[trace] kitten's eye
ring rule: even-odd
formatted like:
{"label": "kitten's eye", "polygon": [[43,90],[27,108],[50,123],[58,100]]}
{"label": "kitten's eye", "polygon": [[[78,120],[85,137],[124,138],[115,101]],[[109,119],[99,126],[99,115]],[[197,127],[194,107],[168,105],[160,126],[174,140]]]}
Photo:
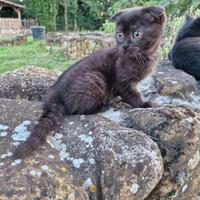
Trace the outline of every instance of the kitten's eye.
{"label": "kitten's eye", "polygon": [[121,32],[117,33],[116,37],[117,35],[117,40],[119,41],[123,41],[124,39],[124,34]]}
{"label": "kitten's eye", "polygon": [[134,33],[133,31],[133,37],[136,39],[141,39],[143,35],[143,33],[139,31],[135,31]]}

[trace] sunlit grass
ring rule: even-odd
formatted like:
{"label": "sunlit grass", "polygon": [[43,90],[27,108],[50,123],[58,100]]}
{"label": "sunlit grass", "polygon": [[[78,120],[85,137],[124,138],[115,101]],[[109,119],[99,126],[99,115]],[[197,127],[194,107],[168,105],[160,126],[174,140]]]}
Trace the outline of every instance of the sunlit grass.
{"label": "sunlit grass", "polygon": [[28,37],[27,40],[26,44],[21,45],[17,46],[0,46],[0,73],[13,70],[22,67],[32,66],[41,67],[52,69],[55,69],[63,71],[76,61],[76,60],[68,57],[64,55],[62,51],[55,47],[51,48],[51,51],[47,49],[44,41],[35,41],[30,37]]}

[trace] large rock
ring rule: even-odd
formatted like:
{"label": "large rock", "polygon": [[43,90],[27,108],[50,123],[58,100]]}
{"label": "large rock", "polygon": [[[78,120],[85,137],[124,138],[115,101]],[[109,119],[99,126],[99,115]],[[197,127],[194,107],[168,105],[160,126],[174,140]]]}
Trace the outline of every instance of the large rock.
{"label": "large rock", "polygon": [[160,106],[169,104],[178,105],[187,105],[185,106],[200,108],[200,94],[199,85],[197,81],[190,75],[186,73],[181,70],[176,69],[171,65],[170,61],[161,61],[158,66],[157,70],[156,71],[152,76],[148,77],[144,80],[138,85],[138,89],[143,95],[146,100],[151,100],[155,106],[159,107]]}
{"label": "large rock", "polygon": [[155,84],[159,94],[165,96],[170,96],[183,98],[183,95],[187,95],[187,93],[191,93],[192,91],[195,95],[197,92],[197,81],[190,75],[181,70],[177,69],[174,68],[169,61],[162,61],[159,65],[157,70],[154,76]]}
{"label": "large rock", "polygon": [[[193,77],[186,73],[180,70],[174,68],[169,61],[161,61],[155,73],[151,76],[147,78],[138,85],[138,89],[143,95],[146,100],[151,100],[155,106],[160,107],[158,106],[170,104],[177,105],[184,105],[192,107],[200,108],[200,95],[199,84]],[[0,75],[0,98],[18,99],[39,100],[46,94],[49,88],[55,81],[61,73],[60,71],[54,71],[46,69],[33,67],[29,67],[25,68],[21,68],[12,72],[8,72]]]}
{"label": "large rock", "polygon": [[13,200],[17,199],[24,200],[43,199],[94,200],[104,199],[107,200],[141,200],[147,197],[158,183],[162,176],[163,168],[161,155],[157,145],[146,135],[143,132],[121,127],[98,115],[84,116],[68,116],[63,123],[60,131],[53,136],[48,136],[48,143],[41,148],[32,156],[25,160],[12,160],[11,157],[13,151],[19,143],[27,138],[33,125],[36,121],[41,112],[40,108],[41,104],[27,101],[0,99],[0,195],[0,199],[8,200]]}
{"label": "large rock", "polygon": [[102,115],[122,126],[145,132],[148,135],[157,143],[162,153],[164,165],[164,173],[160,182],[148,198],[148,200],[154,200],[161,199],[166,200],[170,199],[179,200],[183,200],[192,199],[196,200],[200,199],[200,158],[200,110],[195,110],[188,108],[174,107],[164,107],[148,109],[134,109],[127,112],[122,112],[118,110],[113,111],[111,110],[104,113]]}
{"label": "large rock", "polygon": [[41,100],[42,98],[47,92],[49,88],[56,80],[61,72],[59,71],[54,70],[50,70],[43,68],[29,67],[25,67],[27,68],[20,68],[14,71],[5,73],[0,75],[0,98],[17,99],[37,100]]}
{"label": "large rock", "polygon": [[[141,200],[145,198],[149,200],[164,199],[185,200],[189,199],[194,200],[200,200],[200,163],[200,95],[199,86],[195,79],[186,73],[176,69],[167,61],[162,61],[154,75],[141,82],[138,87],[146,100],[151,100],[156,107],[149,109],[133,109],[119,98],[111,102],[112,107],[107,111],[98,115],[86,116],[67,116],[59,132],[53,136],[48,138],[48,143],[33,156],[25,161],[18,160],[14,161],[10,159],[15,146],[19,144],[19,140],[24,140],[30,133],[27,129],[27,125],[30,129],[42,111],[38,108],[42,104],[19,100],[0,100],[0,179],[1,183],[0,190],[0,199],[65,199],[72,200],[87,199],[124,200],[134,199]],[[52,83],[47,75],[44,83],[31,73],[26,86],[18,84],[16,91],[7,84],[6,74],[0,75],[0,97],[40,100],[42,95],[46,93]],[[28,71],[20,70],[19,77],[21,83],[26,79]],[[162,156],[162,160],[159,151],[154,142],[159,146]],[[36,68],[37,74],[42,74],[41,70]],[[9,77],[15,76],[16,72],[12,72]],[[12,78],[10,78],[10,85],[12,85]],[[13,78],[15,82],[19,78]],[[162,161],[164,166],[164,173],[162,166]],[[55,80],[59,73],[54,76]],[[35,91],[35,83],[37,87]]]}

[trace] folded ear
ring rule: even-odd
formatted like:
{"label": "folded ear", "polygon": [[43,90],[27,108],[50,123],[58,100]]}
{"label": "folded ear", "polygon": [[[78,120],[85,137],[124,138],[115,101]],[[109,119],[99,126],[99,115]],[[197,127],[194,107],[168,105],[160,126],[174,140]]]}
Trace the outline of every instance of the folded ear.
{"label": "folded ear", "polygon": [[115,22],[118,21],[118,20],[120,17],[124,12],[124,10],[122,10],[116,13],[111,17],[111,21]]}
{"label": "folded ear", "polygon": [[150,21],[155,22],[163,22],[164,18],[166,18],[165,13],[165,9],[163,7],[159,6],[150,6],[145,8],[141,11],[148,16]]}
{"label": "folded ear", "polygon": [[125,13],[128,13],[133,11],[137,9],[138,8],[126,8],[124,9],[123,9],[114,14],[111,18],[111,21],[115,22],[119,20],[118,19]]}

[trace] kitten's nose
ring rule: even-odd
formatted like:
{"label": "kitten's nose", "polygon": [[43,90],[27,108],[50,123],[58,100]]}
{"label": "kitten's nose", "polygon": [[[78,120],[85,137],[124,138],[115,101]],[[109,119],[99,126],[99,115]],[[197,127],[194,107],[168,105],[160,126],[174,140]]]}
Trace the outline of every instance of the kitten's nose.
{"label": "kitten's nose", "polygon": [[129,47],[129,44],[123,44],[124,51],[125,50]]}

